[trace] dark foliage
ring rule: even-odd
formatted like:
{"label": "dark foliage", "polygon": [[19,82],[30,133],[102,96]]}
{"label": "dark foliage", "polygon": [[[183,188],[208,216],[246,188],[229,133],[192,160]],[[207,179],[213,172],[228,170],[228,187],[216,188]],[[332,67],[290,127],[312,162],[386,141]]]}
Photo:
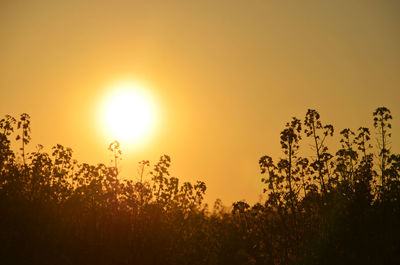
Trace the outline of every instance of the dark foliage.
{"label": "dark foliage", "polygon": [[[61,145],[53,146],[51,154],[44,152],[42,145],[29,154],[25,149],[30,140],[30,116],[22,113],[19,120],[7,115],[0,123],[0,264],[236,264],[400,264],[400,155],[391,153],[389,140],[391,136],[390,111],[382,106],[373,113],[377,144],[375,151],[372,147],[370,129],[362,127],[355,131],[345,129],[341,131],[341,148],[334,153],[329,152],[327,141],[334,133],[333,125],[323,125],[317,111],[308,109],[304,122],[294,117],[279,135],[284,156],[275,164],[270,156],[261,156],[259,163],[267,197],[266,203],[250,205],[243,201],[234,202],[229,212],[218,199],[211,212],[203,201],[206,189],[205,182],[183,183],[169,173],[170,157],[164,154],[153,167],[146,159],[139,163],[138,181],[121,179],[118,172],[118,163],[122,154],[118,141],[110,144],[109,149],[113,155],[113,166],[79,163],[73,159],[72,150]],[[312,140],[312,157],[299,156],[301,139],[307,137]],[[11,149],[11,139],[18,141],[20,148],[19,156]]]}

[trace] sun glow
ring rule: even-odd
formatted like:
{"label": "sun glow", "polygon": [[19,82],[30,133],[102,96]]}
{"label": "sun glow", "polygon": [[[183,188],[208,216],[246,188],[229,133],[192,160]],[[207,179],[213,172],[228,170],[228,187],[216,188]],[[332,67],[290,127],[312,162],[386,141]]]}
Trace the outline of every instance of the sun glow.
{"label": "sun glow", "polygon": [[155,108],[148,92],[144,86],[136,83],[128,82],[112,85],[110,93],[105,98],[102,109],[102,123],[107,132],[107,138],[121,142],[121,144],[137,144],[146,140],[154,127],[155,119]]}

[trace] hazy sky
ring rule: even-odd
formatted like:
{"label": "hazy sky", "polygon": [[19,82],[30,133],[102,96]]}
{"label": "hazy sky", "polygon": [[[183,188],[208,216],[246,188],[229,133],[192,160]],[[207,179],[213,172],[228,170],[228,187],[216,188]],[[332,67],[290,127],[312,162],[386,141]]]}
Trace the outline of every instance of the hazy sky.
{"label": "hazy sky", "polygon": [[336,134],[345,127],[357,128],[362,125],[372,127],[371,119],[374,108],[386,105],[393,113],[393,151],[400,152],[400,1],[216,1],[116,1],[53,1],[33,1],[1,0],[0,5],[0,115],[28,112],[32,118],[32,149],[40,142],[48,149],[58,143],[73,148],[75,157],[80,161],[109,163],[108,144],[104,137],[104,128],[98,127],[99,103],[114,82],[126,79],[134,79],[144,83],[154,97],[160,113],[159,127],[149,141],[136,148],[123,149],[122,173],[126,178],[135,176],[138,161],[148,159],[155,162],[162,153],[172,156],[172,174],[183,181],[199,179],[206,181],[208,202],[220,197],[226,204],[243,199],[254,203],[263,190],[258,167],[258,158],[267,153],[277,158],[282,155],[279,148],[279,134],[285,124],[293,116],[303,119],[308,108],[318,109],[323,120],[335,126]]}

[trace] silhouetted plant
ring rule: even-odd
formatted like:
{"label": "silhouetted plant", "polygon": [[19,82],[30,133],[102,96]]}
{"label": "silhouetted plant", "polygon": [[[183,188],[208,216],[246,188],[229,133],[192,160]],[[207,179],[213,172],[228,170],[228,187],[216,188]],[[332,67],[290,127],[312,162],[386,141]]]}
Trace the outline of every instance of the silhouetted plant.
{"label": "silhouetted plant", "polygon": [[320,120],[320,115],[316,110],[308,109],[304,122],[305,129],[304,131],[308,137],[312,137],[314,143],[313,147],[316,153],[316,160],[310,164],[313,169],[317,171],[321,186],[322,190],[326,195],[327,191],[327,184],[324,175],[328,176],[328,183],[330,182],[329,165],[328,163],[332,156],[328,151],[325,141],[328,136],[333,136],[334,129],[332,125],[323,125]]}
{"label": "silhouetted plant", "polygon": [[355,133],[347,128],[340,132],[342,138],[340,141],[341,145],[341,149],[336,152],[337,160],[336,170],[341,178],[344,185],[349,189],[354,189],[354,184],[355,172],[357,167],[358,159],[358,153],[353,148],[354,139]]}
{"label": "silhouetted plant", "polygon": [[294,175],[299,171],[294,160],[298,157],[296,157],[299,147],[299,142],[301,139],[300,131],[301,133],[301,124],[300,119],[294,118],[291,122],[286,124],[286,127],[281,133],[280,141],[282,149],[287,158],[281,160],[278,164],[278,168],[279,172],[284,171],[286,175],[287,187],[289,191],[287,201],[290,202],[291,207],[294,209],[294,205],[297,199],[297,193],[295,183],[299,181],[299,177]]}
{"label": "silhouetted plant", "polygon": [[[118,161],[121,155],[119,143],[114,141],[108,148],[113,154],[113,165],[79,163],[75,160],[71,149],[58,144],[48,153],[38,144],[36,151],[27,153],[24,146],[30,141],[29,116],[25,115],[17,127],[23,160],[16,159],[11,142],[16,121],[11,115],[0,120],[0,227],[0,254],[1,264],[224,264],[400,264],[400,157],[389,151],[390,123],[391,117],[389,109],[380,108],[373,113],[378,131],[378,162],[374,161],[369,128],[360,127],[356,132],[346,129],[341,131],[341,146],[334,156],[328,153],[326,139],[333,134],[333,126],[320,123],[318,112],[309,109],[303,124],[296,118],[286,124],[280,135],[280,141],[284,156],[275,164],[270,156],[262,156],[259,161],[266,200],[252,205],[244,201],[236,201],[231,208],[223,206],[220,200],[215,201],[213,210],[209,211],[203,199],[207,188],[204,182],[182,182],[179,178],[170,175],[171,158],[164,154],[154,166],[147,160],[140,161],[137,175],[124,180],[118,173]],[[313,142],[316,156],[309,158],[299,156],[302,127]],[[146,178],[146,170],[151,164],[150,178]],[[379,168],[380,176],[376,173],[375,168]]]}
{"label": "silhouetted plant", "polygon": [[374,126],[377,131],[377,142],[379,162],[379,168],[381,172],[381,184],[383,189],[385,187],[386,177],[386,169],[387,161],[389,157],[390,153],[390,144],[389,139],[391,136],[390,128],[391,130],[391,125],[390,121],[392,118],[390,110],[385,107],[381,107],[376,109],[373,113],[374,119]]}
{"label": "silhouetted plant", "polygon": [[22,152],[23,165],[26,166],[25,155],[25,145],[27,145],[31,139],[30,132],[31,132],[30,125],[30,117],[28,114],[24,113],[22,115],[21,113],[20,119],[17,124],[17,129],[19,129],[21,130],[21,134],[19,135],[17,135],[16,140],[21,140],[21,147],[20,149]]}
{"label": "silhouetted plant", "polygon": [[108,150],[112,152],[113,154],[113,160],[110,162],[114,162],[114,166],[116,173],[117,176],[118,174],[118,160],[121,160],[122,151],[120,149],[120,144],[119,142],[115,140],[109,145]]}

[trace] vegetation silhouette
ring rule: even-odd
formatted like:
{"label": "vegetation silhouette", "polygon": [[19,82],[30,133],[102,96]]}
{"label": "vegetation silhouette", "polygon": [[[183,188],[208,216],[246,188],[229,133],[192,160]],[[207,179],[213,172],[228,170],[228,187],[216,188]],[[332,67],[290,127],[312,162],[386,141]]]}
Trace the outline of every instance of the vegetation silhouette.
{"label": "vegetation silhouette", "polygon": [[[112,165],[80,163],[73,158],[71,149],[58,144],[47,154],[39,144],[35,152],[27,153],[26,146],[30,141],[30,116],[22,113],[18,121],[7,114],[0,122],[0,264],[253,264],[400,264],[400,155],[391,153],[390,145],[392,116],[389,109],[382,107],[373,112],[376,137],[372,137],[369,129],[361,126],[356,132],[349,129],[341,130],[340,149],[333,153],[328,149],[327,140],[334,132],[333,125],[323,125],[317,110],[308,110],[303,122],[295,117],[287,123],[279,137],[284,156],[276,163],[267,155],[260,158],[259,164],[267,200],[253,205],[238,200],[229,208],[223,206],[221,200],[216,200],[212,210],[203,202],[206,189],[205,182],[182,182],[169,174],[171,158],[165,154],[153,165],[145,159],[139,163],[137,180],[120,178],[117,165],[122,153],[118,141],[110,144],[109,149],[113,156]],[[300,143],[304,137],[311,139],[313,156],[300,156]],[[20,140],[20,153],[13,152],[10,139]],[[371,147],[373,139],[377,141],[376,148]]]}

